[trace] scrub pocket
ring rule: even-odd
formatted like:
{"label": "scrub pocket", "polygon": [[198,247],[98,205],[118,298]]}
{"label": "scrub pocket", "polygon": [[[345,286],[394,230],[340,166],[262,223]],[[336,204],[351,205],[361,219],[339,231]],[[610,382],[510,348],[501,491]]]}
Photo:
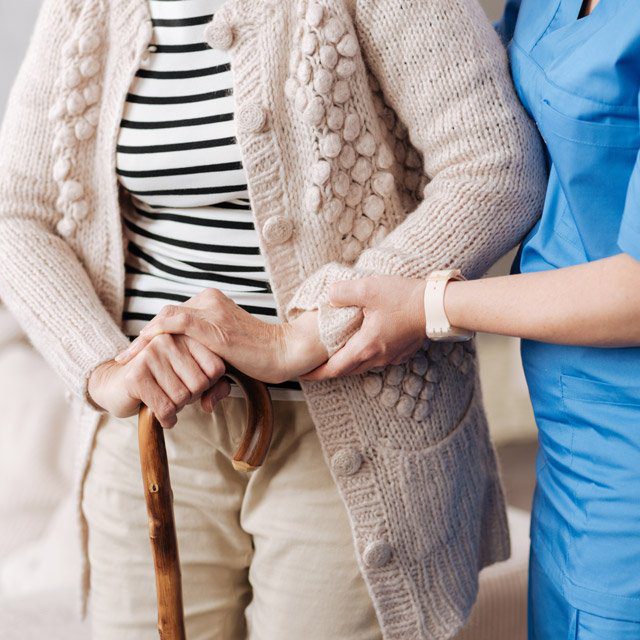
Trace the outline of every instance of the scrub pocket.
{"label": "scrub pocket", "polygon": [[575,636],[571,636],[571,640],[640,640],[640,623],[597,616],[580,610],[576,611],[576,627]]}
{"label": "scrub pocket", "polygon": [[608,148],[637,150],[640,145],[640,132],[636,124],[628,124],[627,120],[613,114],[609,116],[617,122],[597,122],[576,118],[565,114],[560,111],[547,100],[542,100],[540,104],[539,120],[542,126],[544,136],[546,141],[547,134],[581,145]]}
{"label": "scrub pocket", "polygon": [[[556,256],[546,246],[543,254],[562,267],[611,255],[611,248],[617,246],[620,223],[620,213],[624,210],[630,170],[634,165],[640,144],[640,132],[636,121],[631,127],[621,113],[610,110],[608,122],[584,120],[564,114],[548,101],[540,101],[536,111],[536,121],[553,159],[548,195],[561,192],[563,201],[555,202],[553,209],[559,212],[556,231],[568,241],[566,257],[562,251]],[[582,256],[568,247],[575,247],[585,252]]]}
{"label": "scrub pocket", "polygon": [[[633,602],[636,612],[640,612],[640,603],[638,596],[638,515],[640,507],[640,477],[637,472],[640,461],[640,387],[635,385],[613,384],[592,377],[561,375],[562,400],[566,424],[571,424],[571,460],[566,475],[568,488],[573,487],[573,498],[584,516],[584,523],[571,536],[571,549],[566,568],[573,581],[590,593],[590,610],[617,615],[627,612]],[[640,633],[635,637],[640,640]]]}
{"label": "scrub pocket", "polygon": [[562,577],[558,574],[552,578],[542,567],[533,548],[530,558],[528,597],[528,640],[640,640],[640,622],[596,615],[574,607],[568,602],[562,590]]}

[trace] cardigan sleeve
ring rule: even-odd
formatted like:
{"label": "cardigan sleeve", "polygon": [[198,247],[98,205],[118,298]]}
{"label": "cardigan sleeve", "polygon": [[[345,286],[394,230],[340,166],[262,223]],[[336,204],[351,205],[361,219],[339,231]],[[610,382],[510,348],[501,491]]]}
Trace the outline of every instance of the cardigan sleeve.
{"label": "cardigan sleeve", "polygon": [[387,101],[407,128],[410,141],[423,158],[423,171],[429,180],[421,203],[379,244],[363,251],[352,267],[337,263],[327,264],[304,281],[286,309],[290,319],[305,310],[319,310],[320,336],[330,355],[341,347],[362,321],[358,309],[332,309],[327,302],[327,285],[333,281],[375,274],[390,274],[424,279],[432,269],[460,267],[467,278],[478,278],[499,258],[519,242],[541,213],[546,183],[546,170],[540,138],[518,101],[511,82],[506,53],[477,0],[357,0],[355,23],[367,70],[378,80]]}
{"label": "cardigan sleeve", "polygon": [[54,180],[52,152],[54,132],[47,113],[56,100],[56,79],[62,72],[62,51],[65,43],[70,39],[80,8],[77,0],[44,0],[28,50],[11,93],[0,133],[0,296],[22,326],[31,341],[60,376],[69,389],[86,402],[92,404],[86,392],[87,379],[93,368],[127,346],[129,342],[100,301],[85,269],[69,244],[56,233],[55,226],[60,216],[56,213],[55,202],[59,194]]}

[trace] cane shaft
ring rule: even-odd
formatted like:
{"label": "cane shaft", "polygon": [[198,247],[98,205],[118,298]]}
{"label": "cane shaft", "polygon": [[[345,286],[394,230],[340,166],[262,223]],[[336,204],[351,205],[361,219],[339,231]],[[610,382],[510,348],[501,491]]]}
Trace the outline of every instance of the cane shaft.
{"label": "cane shaft", "polygon": [[149,533],[155,570],[158,611],[158,632],[161,640],[186,640],[183,608],[181,574],[174,516],[172,492],[163,429],[155,416],[144,404],[140,410],[138,431],[141,465],[149,524]]}
{"label": "cane shaft", "polygon": [[[142,403],[139,413],[138,429],[140,457],[149,524],[149,532],[156,578],[159,636],[161,640],[186,640],[182,591],[181,573],[174,515],[173,501],[163,428],[151,410]],[[246,401],[246,422],[241,442],[232,462],[236,470],[245,471],[256,469],[264,462],[270,445],[273,431],[273,410],[269,393],[264,384],[245,375],[231,367],[227,367],[227,376],[240,386]]]}

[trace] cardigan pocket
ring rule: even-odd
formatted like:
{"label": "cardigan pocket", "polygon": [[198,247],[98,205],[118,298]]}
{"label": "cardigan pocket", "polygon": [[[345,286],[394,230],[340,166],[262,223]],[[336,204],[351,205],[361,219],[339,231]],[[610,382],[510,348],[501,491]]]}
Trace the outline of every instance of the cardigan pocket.
{"label": "cardigan pocket", "polygon": [[480,535],[485,503],[491,500],[493,495],[491,478],[487,465],[493,458],[485,421],[477,398],[474,394],[459,424],[442,440],[433,446],[413,451],[381,445],[379,452],[389,475],[388,480],[392,494],[403,496],[403,516],[400,520],[403,524],[403,546],[414,559],[423,558],[437,548],[447,544],[454,538],[477,540]]}

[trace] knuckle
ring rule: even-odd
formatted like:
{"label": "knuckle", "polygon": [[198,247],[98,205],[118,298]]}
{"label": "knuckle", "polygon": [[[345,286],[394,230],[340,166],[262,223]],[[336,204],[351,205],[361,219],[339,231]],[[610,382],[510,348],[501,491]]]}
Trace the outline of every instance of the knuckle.
{"label": "knuckle", "polygon": [[124,382],[127,387],[132,387],[136,383],[138,378],[136,374],[137,374],[137,367],[132,365],[125,373],[123,377]]}
{"label": "knuckle", "polygon": [[378,355],[378,349],[373,345],[368,345],[364,348],[363,348],[359,355],[359,359],[364,362],[376,358]]}
{"label": "knuckle", "polygon": [[161,344],[154,338],[141,353],[140,357],[141,360],[140,365],[146,369],[157,363],[163,350]]}
{"label": "knuckle", "polygon": [[158,418],[162,421],[171,421],[175,416],[177,408],[172,402],[166,401],[160,401],[157,406],[155,411]]}
{"label": "knuckle", "polygon": [[145,379],[147,370],[144,364],[143,357],[137,359],[131,363],[124,375],[124,382],[128,388],[135,388]]}
{"label": "knuckle", "polygon": [[165,349],[166,348],[173,345],[173,337],[169,334],[159,334],[152,339],[152,343],[154,343],[155,348]]}
{"label": "knuckle", "polygon": [[224,363],[221,359],[216,357],[212,361],[210,369],[207,373],[211,379],[217,380],[225,375],[226,369]]}
{"label": "knuckle", "polygon": [[191,391],[193,395],[201,394],[209,388],[210,384],[209,378],[202,372],[196,375],[192,385]]}
{"label": "knuckle", "polygon": [[158,316],[167,317],[168,317],[172,316],[176,314],[180,308],[181,307],[179,307],[175,305],[166,305],[164,306],[163,306]]}
{"label": "knuckle", "polygon": [[214,303],[220,300],[223,295],[219,289],[215,288],[208,288],[203,292],[203,296],[206,300]]}
{"label": "knuckle", "polygon": [[375,353],[376,356],[384,358],[389,356],[390,354],[390,348],[388,344],[383,342],[377,345],[376,354]]}
{"label": "knuckle", "polygon": [[177,390],[175,394],[173,394],[174,402],[177,406],[182,406],[186,404],[191,398],[191,391],[185,387],[184,387]]}
{"label": "knuckle", "polygon": [[173,321],[172,326],[175,326],[178,331],[182,331],[188,327],[191,323],[191,314],[187,310],[183,308],[179,308],[178,310],[172,313],[172,317]]}

